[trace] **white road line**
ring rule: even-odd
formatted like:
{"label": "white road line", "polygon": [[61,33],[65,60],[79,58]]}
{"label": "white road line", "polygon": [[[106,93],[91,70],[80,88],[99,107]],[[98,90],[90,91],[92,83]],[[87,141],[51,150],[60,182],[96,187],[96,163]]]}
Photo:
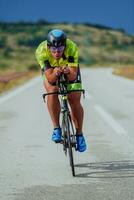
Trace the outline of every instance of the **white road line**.
{"label": "white road line", "polygon": [[40,77],[38,77],[31,80],[31,81],[22,86],[17,89],[16,89],[11,92],[8,93],[10,94],[5,95],[0,97],[0,104],[2,104],[6,102],[8,100],[14,97],[20,93],[26,90],[34,85],[38,82],[39,82],[40,79],[41,81]]}
{"label": "white road line", "polygon": [[116,132],[116,133],[124,135],[128,133],[127,132],[120,124],[116,122],[110,114],[99,105],[97,104],[95,105],[94,106],[95,110],[101,115],[106,122],[108,122],[108,123]]}

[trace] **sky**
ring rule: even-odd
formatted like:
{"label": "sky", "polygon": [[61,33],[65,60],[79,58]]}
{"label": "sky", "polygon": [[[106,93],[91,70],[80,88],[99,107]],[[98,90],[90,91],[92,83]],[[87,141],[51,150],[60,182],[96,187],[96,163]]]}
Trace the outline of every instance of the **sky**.
{"label": "sky", "polygon": [[19,21],[37,21],[43,19],[49,22],[57,22],[80,23],[84,23],[99,24],[113,28],[118,29],[124,29],[128,33],[134,35],[134,0],[78,0],[40,0],[0,0],[0,21],[14,22]]}

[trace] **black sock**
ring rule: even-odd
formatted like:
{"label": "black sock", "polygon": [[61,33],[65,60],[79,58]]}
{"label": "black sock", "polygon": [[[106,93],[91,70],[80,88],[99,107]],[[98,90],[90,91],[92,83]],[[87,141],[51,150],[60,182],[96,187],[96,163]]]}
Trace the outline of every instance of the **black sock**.
{"label": "black sock", "polygon": [[62,129],[59,127],[61,126],[54,128],[54,130],[58,129]]}
{"label": "black sock", "polygon": [[84,135],[82,134],[76,134],[77,137],[82,136]]}

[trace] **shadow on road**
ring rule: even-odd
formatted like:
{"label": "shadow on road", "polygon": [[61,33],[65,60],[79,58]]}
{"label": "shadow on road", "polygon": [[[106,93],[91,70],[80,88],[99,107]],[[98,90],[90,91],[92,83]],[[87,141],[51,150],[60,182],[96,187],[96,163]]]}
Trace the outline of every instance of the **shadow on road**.
{"label": "shadow on road", "polygon": [[[76,177],[85,178],[134,178],[134,161],[130,160],[126,160],[124,161],[114,161],[98,162],[88,163],[78,164],[74,166],[77,168],[81,168],[85,169],[86,173],[76,174]],[[87,171],[88,169],[88,173]]]}

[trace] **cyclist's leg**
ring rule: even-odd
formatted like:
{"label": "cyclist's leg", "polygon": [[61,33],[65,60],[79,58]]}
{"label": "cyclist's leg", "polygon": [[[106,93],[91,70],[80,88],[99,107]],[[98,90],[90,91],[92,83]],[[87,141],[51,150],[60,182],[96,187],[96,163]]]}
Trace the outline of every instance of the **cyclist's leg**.
{"label": "cyclist's leg", "polygon": [[82,133],[83,119],[84,115],[84,111],[80,101],[81,97],[81,93],[80,92],[76,92],[74,93],[70,93],[68,96],[69,103],[71,108],[73,119],[74,117],[74,124],[76,121],[76,125],[75,123],[77,129],[77,133]]}
{"label": "cyclist's leg", "polygon": [[74,117],[77,122],[78,128],[76,134],[77,145],[77,149],[79,152],[83,152],[85,151],[87,147],[86,146],[85,138],[84,138],[82,129],[83,123],[83,119],[84,113],[83,108],[80,102],[81,93],[79,92],[75,92],[77,93],[70,93],[68,99],[69,97],[69,101],[72,112]]}
{"label": "cyclist's leg", "polygon": [[[54,128],[55,128],[59,127],[59,123],[60,109],[60,104],[59,100],[58,95],[48,95],[47,98],[47,104],[48,108],[53,124]],[[44,86],[46,90],[48,93],[51,92],[58,91],[58,87],[56,86],[51,85],[47,80],[46,78],[44,81]]]}
{"label": "cyclist's leg", "polygon": [[74,123],[76,131],[77,133],[78,128],[78,124],[77,120],[71,110],[71,117]]}

